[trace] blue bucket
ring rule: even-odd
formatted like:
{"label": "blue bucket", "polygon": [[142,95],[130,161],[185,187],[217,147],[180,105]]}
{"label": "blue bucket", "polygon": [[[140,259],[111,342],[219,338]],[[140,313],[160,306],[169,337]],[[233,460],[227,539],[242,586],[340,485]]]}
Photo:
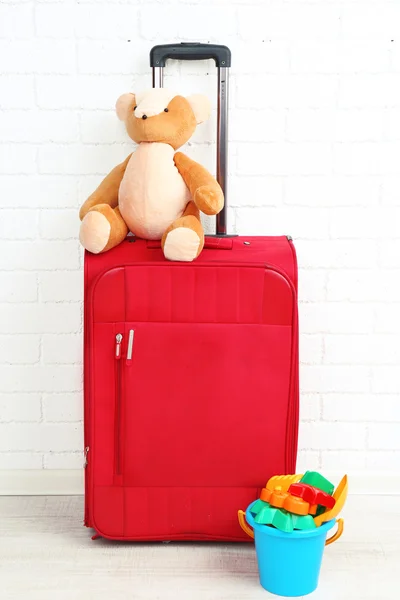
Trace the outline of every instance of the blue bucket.
{"label": "blue bucket", "polygon": [[[327,532],[334,527],[336,520],[331,520],[314,529],[308,530],[296,530],[290,533],[283,532],[275,528],[255,523],[251,510],[254,502],[246,509],[246,520],[254,530],[255,544],[261,586],[271,593],[282,596],[295,597],[309,594],[317,589],[324,550],[326,543]],[[338,531],[327,543],[334,541],[340,537],[344,526],[340,519]]]}

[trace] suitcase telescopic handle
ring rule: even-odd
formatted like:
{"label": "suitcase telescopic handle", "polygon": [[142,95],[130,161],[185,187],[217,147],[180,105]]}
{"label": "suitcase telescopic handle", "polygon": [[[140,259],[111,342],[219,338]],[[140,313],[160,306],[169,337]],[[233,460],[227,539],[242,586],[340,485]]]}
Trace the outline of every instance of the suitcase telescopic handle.
{"label": "suitcase telescopic handle", "polygon": [[216,216],[216,236],[227,236],[227,151],[228,99],[229,68],[231,64],[231,53],[229,48],[223,45],[196,43],[189,43],[167,44],[154,46],[150,52],[150,65],[152,69],[152,79],[153,87],[163,87],[163,70],[167,59],[184,60],[201,60],[214,59],[218,70],[218,103],[217,126],[217,164],[216,168],[217,180],[223,191],[225,200],[223,210]]}
{"label": "suitcase telescopic handle", "polygon": [[153,47],[150,53],[150,67],[164,67],[167,59],[184,60],[199,60],[214,59],[217,67],[231,67],[231,54],[230,50],[227,46],[221,45],[192,42],[188,43],[166,44]]}

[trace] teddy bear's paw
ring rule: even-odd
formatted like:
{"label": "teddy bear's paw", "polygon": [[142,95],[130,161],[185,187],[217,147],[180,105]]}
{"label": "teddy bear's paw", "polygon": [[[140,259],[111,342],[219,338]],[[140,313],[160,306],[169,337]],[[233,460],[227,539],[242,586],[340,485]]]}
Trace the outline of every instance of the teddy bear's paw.
{"label": "teddy bear's paw", "polygon": [[224,197],[222,191],[219,187],[212,185],[203,185],[196,189],[193,200],[200,211],[207,215],[213,215],[217,214],[222,210],[224,203]]}
{"label": "teddy bear's paw", "polygon": [[81,223],[79,238],[81,243],[85,249],[92,253],[97,254],[104,250],[109,240],[111,230],[111,226],[108,220],[101,212],[95,211],[89,211],[83,219]]}
{"label": "teddy bear's paw", "polygon": [[164,255],[166,259],[173,261],[182,261],[189,262],[194,260],[198,256],[201,241],[197,233],[192,229],[188,227],[177,227],[168,233],[164,245]]}

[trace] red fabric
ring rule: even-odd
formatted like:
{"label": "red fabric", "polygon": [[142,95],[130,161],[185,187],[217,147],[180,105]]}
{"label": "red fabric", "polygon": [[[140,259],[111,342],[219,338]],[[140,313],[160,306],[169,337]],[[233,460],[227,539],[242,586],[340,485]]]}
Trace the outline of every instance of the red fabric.
{"label": "red fabric", "polygon": [[[85,446],[89,447],[85,481],[85,523],[104,537],[132,540],[221,540],[242,541],[246,539],[237,521],[237,511],[255,500],[271,475],[295,472],[298,420],[297,264],[293,245],[286,237],[268,238],[236,237],[217,244],[215,237],[209,239],[199,259],[187,264],[166,262],[159,247],[141,240],[127,241],[103,255],[85,254]],[[127,361],[129,333],[134,330],[132,357]],[[116,334],[122,334],[121,353],[116,352]]]}

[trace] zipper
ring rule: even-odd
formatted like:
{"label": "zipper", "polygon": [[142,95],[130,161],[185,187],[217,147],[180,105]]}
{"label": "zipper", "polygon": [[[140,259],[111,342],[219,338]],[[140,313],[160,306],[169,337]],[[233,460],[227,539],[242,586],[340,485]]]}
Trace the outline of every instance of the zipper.
{"label": "zipper", "polygon": [[120,441],[121,431],[121,375],[121,363],[122,343],[123,337],[121,333],[117,333],[116,338],[115,349],[116,371],[115,400],[115,472],[118,476],[121,471],[120,459],[121,447]]}
{"label": "zipper", "polygon": [[127,353],[126,360],[126,364],[128,367],[131,366],[132,362],[132,354],[133,350],[134,336],[135,332],[132,328],[129,332],[128,343]]}
{"label": "zipper", "polygon": [[88,465],[88,460],[89,446],[86,446],[84,450],[84,463],[83,467],[86,469]]}

